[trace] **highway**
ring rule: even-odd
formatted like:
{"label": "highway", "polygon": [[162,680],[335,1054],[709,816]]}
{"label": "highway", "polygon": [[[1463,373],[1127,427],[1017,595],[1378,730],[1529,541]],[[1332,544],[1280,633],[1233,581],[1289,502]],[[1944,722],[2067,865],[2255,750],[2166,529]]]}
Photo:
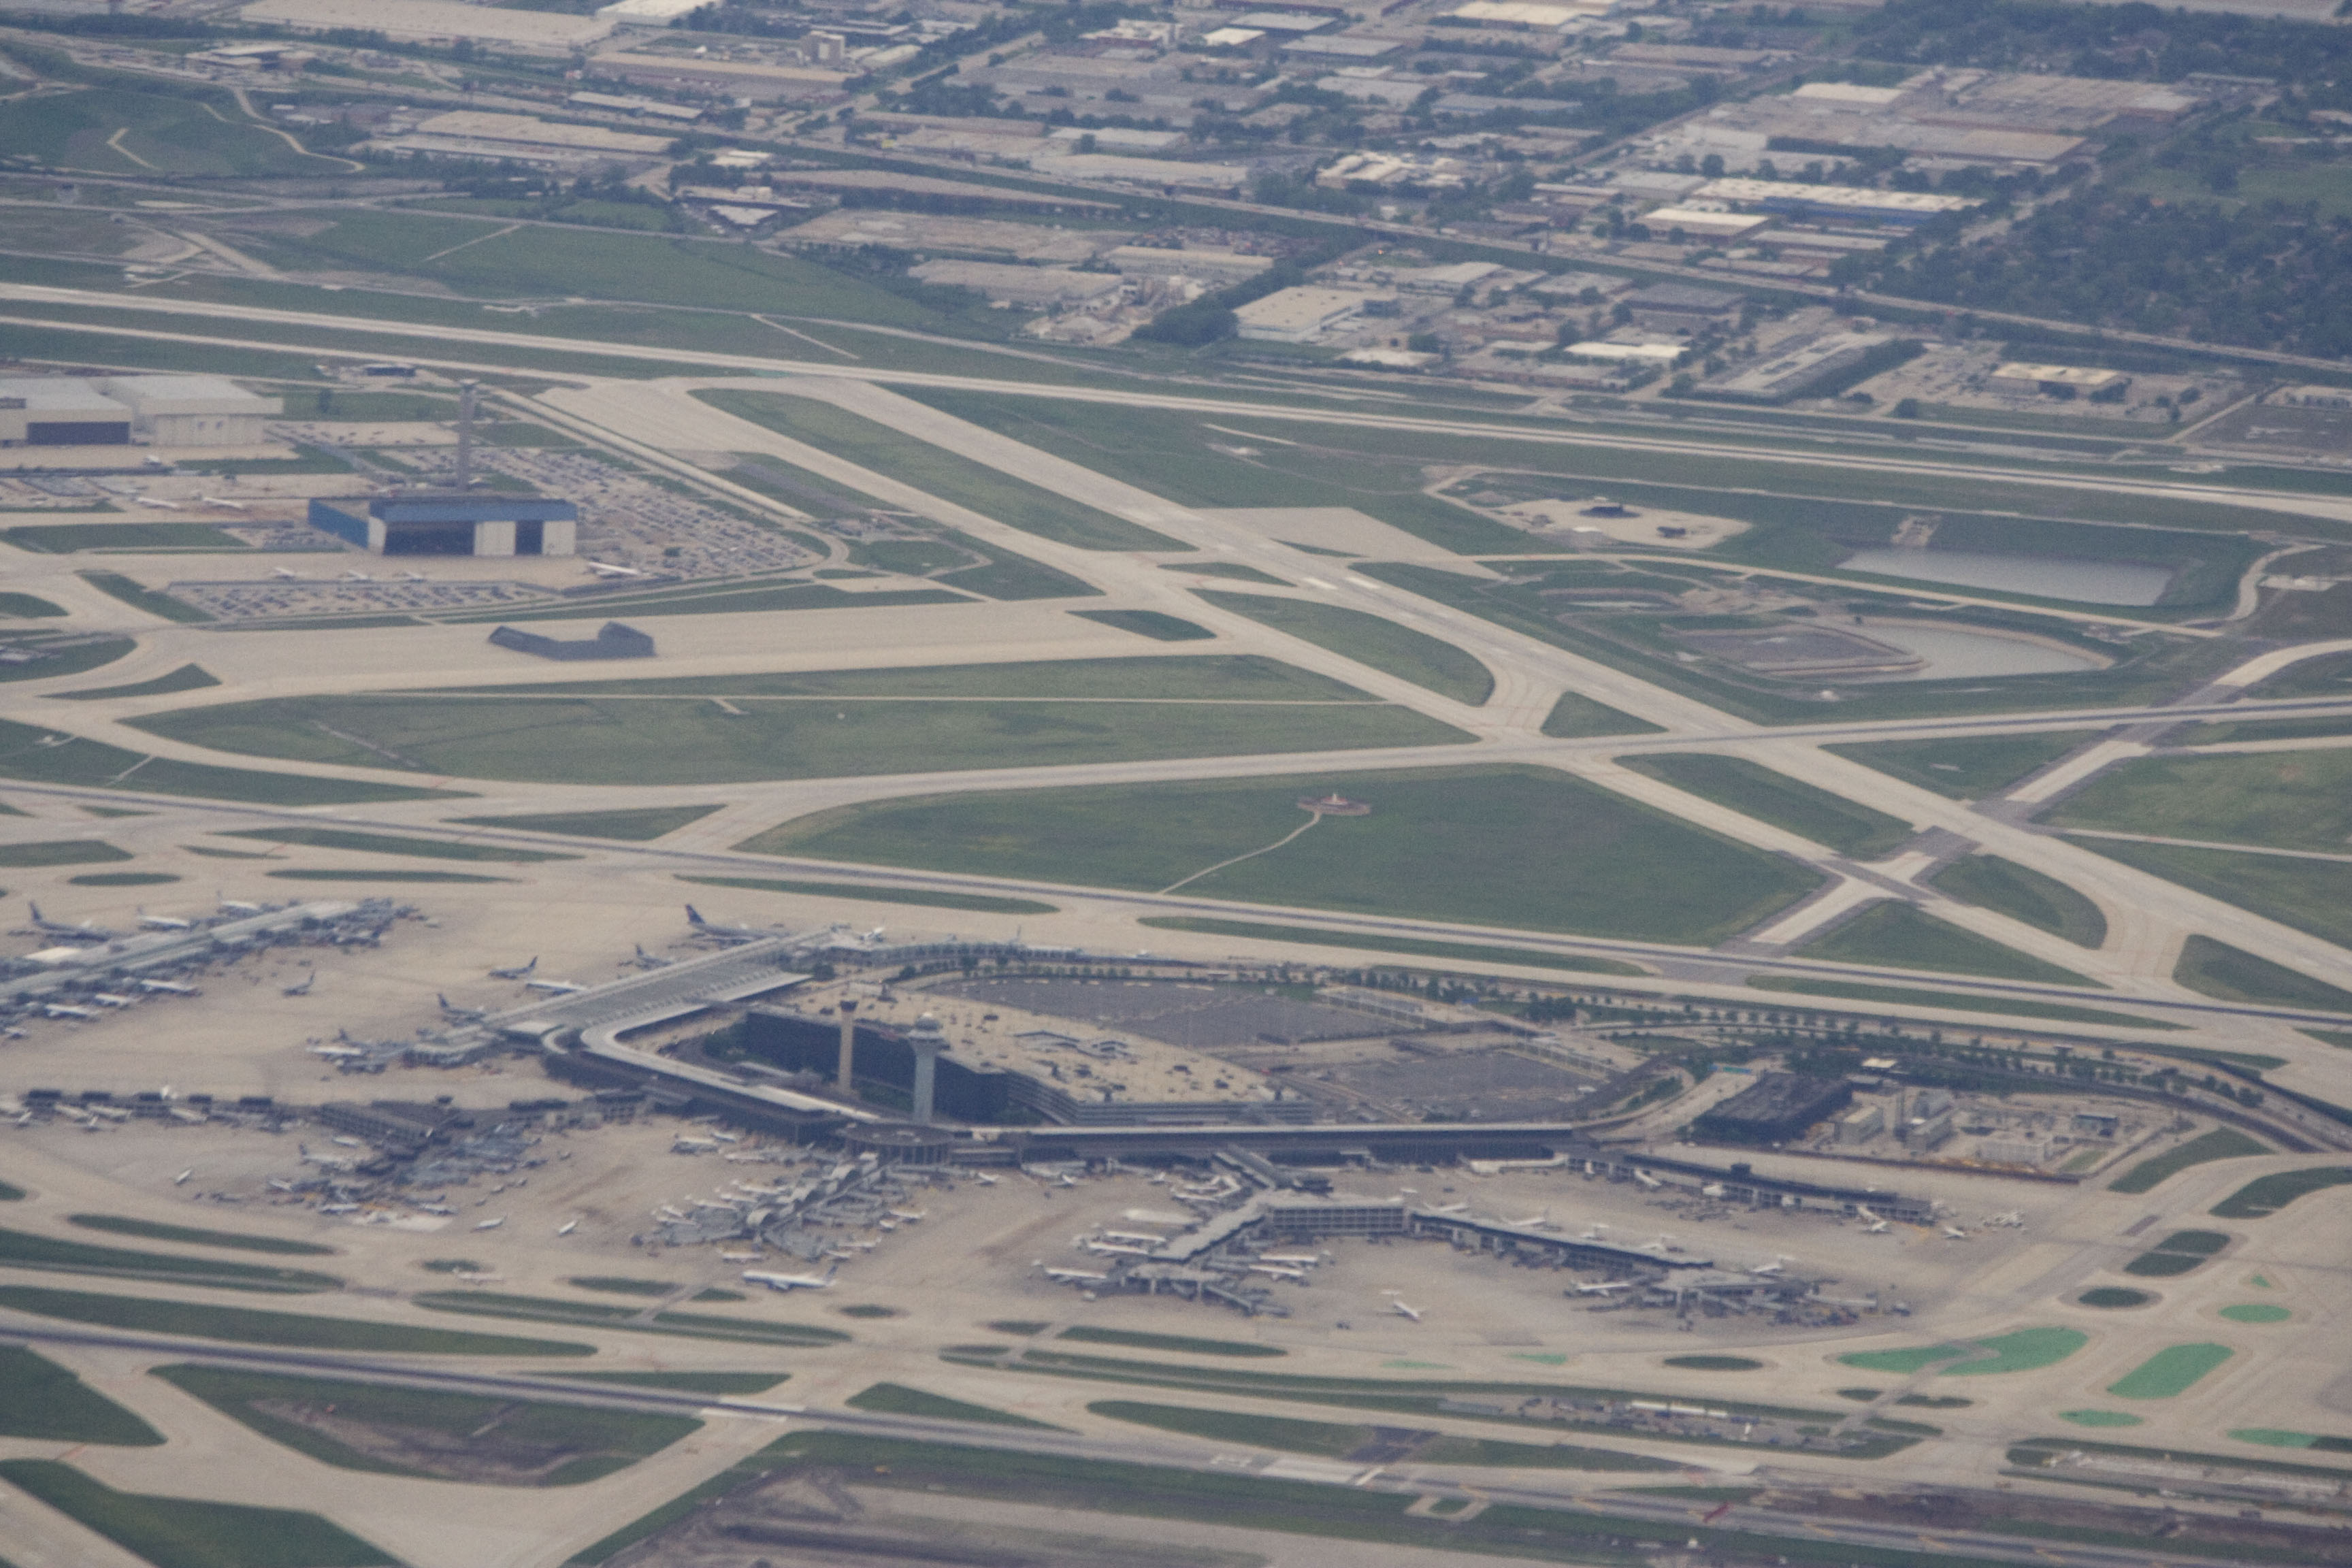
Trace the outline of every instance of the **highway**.
{"label": "highway", "polygon": [[[2077,1544],[1969,1531],[1935,1531],[1810,1516],[1739,1503],[1705,1525],[1713,1503],[1597,1488],[1590,1474],[1451,1466],[1393,1468],[1297,1459],[1289,1454],[1234,1445],[1050,1431],[578,1382],[505,1373],[477,1373],[360,1353],[229,1347],[201,1338],[37,1326],[11,1312],[0,1323],[0,1342],[121,1352],[296,1375],[322,1375],[406,1387],[688,1415],[770,1422],[782,1430],[828,1431],[1091,1462],[1122,1463],[1225,1476],[1259,1474],[1279,1465],[1284,1481],[1306,1479],[1400,1497],[1460,1497],[1659,1526],[1698,1537],[1710,1531],[1738,1531],[1937,1555],[1971,1556],[2065,1568],[2223,1568],[2227,1559],[2140,1549]],[[1724,1447],[1693,1448],[1693,1468],[1730,1455]]]}

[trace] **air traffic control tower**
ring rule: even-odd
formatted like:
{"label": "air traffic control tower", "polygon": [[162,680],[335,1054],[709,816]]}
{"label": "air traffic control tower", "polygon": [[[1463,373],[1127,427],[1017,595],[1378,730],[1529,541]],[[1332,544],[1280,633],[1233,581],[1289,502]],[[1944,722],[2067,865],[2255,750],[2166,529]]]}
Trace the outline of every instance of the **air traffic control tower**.
{"label": "air traffic control tower", "polygon": [[348,500],[311,499],[309,508],[309,524],[382,555],[569,556],[574,553],[578,510],[572,501],[545,498],[473,494],[403,494],[370,499],[363,515]]}

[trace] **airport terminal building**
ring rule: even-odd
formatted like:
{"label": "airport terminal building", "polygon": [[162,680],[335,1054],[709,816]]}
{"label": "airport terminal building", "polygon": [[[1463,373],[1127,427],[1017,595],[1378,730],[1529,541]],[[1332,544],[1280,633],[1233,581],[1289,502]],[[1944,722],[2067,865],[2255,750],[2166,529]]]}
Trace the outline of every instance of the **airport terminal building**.
{"label": "airport terminal building", "polygon": [[363,514],[351,500],[311,499],[308,517],[309,524],[375,553],[385,555],[567,556],[574,554],[578,511],[573,502],[538,497],[415,494],[377,497],[366,501]]}

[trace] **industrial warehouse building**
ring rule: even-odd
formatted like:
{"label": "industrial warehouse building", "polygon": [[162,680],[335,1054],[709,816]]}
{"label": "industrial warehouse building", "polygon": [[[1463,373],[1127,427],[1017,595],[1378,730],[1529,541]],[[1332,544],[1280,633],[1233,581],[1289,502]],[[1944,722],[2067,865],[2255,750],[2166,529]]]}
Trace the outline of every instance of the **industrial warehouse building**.
{"label": "industrial warehouse building", "polygon": [[281,399],[257,395],[219,376],[152,375],[96,378],[56,376],[0,378],[0,446],[118,446],[137,443],[166,447],[251,447],[264,441],[266,421],[282,413]]}
{"label": "industrial warehouse building", "polygon": [[578,509],[571,501],[534,497],[415,494],[369,499],[364,515],[352,510],[352,500],[312,499],[309,507],[309,524],[373,552],[385,555],[569,556],[574,552]]}
{"label": "industrial warehouse building", "polygon": [[1785,1142],[1800,1136],[1810,1127],[1850,1104],[1853,1088],[1843,1078],[1818,1078],[1769,1071],[1759,1076],[1755,1083],[1697,1117],[1692,1126],[1699,1137],[1724,1142],[1759,1144]]}

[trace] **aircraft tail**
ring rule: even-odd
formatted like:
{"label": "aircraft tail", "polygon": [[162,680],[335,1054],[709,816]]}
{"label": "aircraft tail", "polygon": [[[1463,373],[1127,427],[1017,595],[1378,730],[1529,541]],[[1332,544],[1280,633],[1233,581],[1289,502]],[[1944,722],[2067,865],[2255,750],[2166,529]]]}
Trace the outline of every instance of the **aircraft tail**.
{"label": "aircraft tail", "polygon": [[707,926],[709,923],[694,906],[689,903],[684,907],[690,925],[698,928]]}

